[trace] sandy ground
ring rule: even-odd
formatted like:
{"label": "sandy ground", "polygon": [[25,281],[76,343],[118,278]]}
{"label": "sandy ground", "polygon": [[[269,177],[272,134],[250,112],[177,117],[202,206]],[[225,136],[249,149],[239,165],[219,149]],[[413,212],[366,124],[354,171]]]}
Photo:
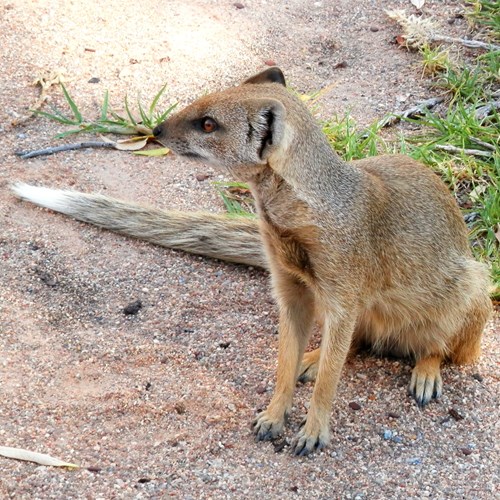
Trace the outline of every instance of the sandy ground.
{"label": "sandy ground", "polygon": [[[223,207],[210,182],[220,175],[209,168],[168,158],[147,159],[120,152],[88,150],[23,161],[13,153],[56,143],[52,136],[63,128],[38,118],[13,128],[39,94],[31,82],[41,73],[63,69],[71,92],[87,116],[95,116],[105,88],[110,90],[112,104],[118,108],[125,94],[150,99],[167,81],[168,100],[186,102],[202,93],[235,83],[273,62],[282,67],[292,87],[304,93],[326,88],[317,111],[321,117],[350,110],[360,124],[434,94],[427,82],[421,80],[417,57],[391,43],[398,30],[385,16],[384,7],[413,9],[409,1],[244,1],[240,4],[205,0],[120,2],[46,1],[0,2],[0,160],[0,367],[2,404],[0,408],[0,445],[27,448],[83,465],[80,470],[68,471],[0,458],[0,498],[294,498],[492,498],[498,494],[498,318],[487,327],[482,360],[474,367],[444,367],[445,394],[421,412],[405,392],[411,367],[406,361],[357,356],[346,365],[331,420],[333,441],[328,449],[307,459],[297,459],[269,443],[254,443],[249,425],[257,410],[267,405],[274,385],[277,316],[268,290],[268,277],[261,271],[209,261],[119,237],[15,200],[7,188],[14,179],[101,193],[162,207],[221,211]],[[467,24],[459,16],[461,1],[427,1],[426,12],[437,16],[447,34],[466,34]],[[299,386],[286,438],[291,439],[306,411],[311,386]],[[145,306],[136,316],[125,316],[122,309],[139,298]],[[51,91],[52,102],[63,103],[59,91]],[[199,173],[212,176],[203,182],[196,179]]]}

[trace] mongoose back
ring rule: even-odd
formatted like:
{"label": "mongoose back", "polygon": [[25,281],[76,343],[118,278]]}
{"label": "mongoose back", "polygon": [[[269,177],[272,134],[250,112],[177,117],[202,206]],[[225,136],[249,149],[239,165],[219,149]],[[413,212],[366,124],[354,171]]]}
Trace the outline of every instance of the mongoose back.
{"label": "mongoose back", "polygon": [[[419,406],[442,394],[441,363],[447,359],[455,363],[471,363],[479,356],[482,331],[491,311],[487,269],[473,259],[468,245],[466,227],[455,202],[436,175],[409,157],[397,155],[375,157],[347,163],[339,158],[304,105],[286,89],[283,74],[278,68],[270,68],[236,87],[202,97],[153,130],[158,140],[179,155],[221,167],[238,179],[248,182],[256,201],[259,220],[149,209],[101,196],[22,185],[13,187],[17,196],[93,224],[162,245],[225,260],[269,268],[280,317],[276,390],[267,409],[257,416],[253,428],[258,440],[270,440],[282,433],[297,380],[315,380],[308,416],[290,447],[295,455],[305,455],[328,444],[331,409],[342,368],[350,348],[364,343],[375,350],[413,358],[415,363],[409,387]],[[304,354],[314,321],[322,326],[321,348]]]}

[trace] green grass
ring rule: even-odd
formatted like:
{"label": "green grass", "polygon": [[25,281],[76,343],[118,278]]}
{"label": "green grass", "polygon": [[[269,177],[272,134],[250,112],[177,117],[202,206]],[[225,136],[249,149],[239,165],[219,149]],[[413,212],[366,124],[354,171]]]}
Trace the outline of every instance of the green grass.
{"label": "green grass", "polygon": [[73,128],[56,135],[56,138],[63,138],[75,134],[85,132],[95,134],[117,134],[128,135],[151,136],[154,127],[164,121],[175,108],[176,104],[169,106],[165,112],[158,112],[158,104],[166,89],[166,85],[154,96],[149,106],[144,107],[140,99],[137,100],[136,110],[132,111],[126,96],[124,100],[124,111],[120,114],[109,108],[109,92],[105,92],[98,117],[93,120],[86,119],[64,85],[60,83],[69,111],[64,112],[53,106],[51,112],[35,110],[35,114]]}

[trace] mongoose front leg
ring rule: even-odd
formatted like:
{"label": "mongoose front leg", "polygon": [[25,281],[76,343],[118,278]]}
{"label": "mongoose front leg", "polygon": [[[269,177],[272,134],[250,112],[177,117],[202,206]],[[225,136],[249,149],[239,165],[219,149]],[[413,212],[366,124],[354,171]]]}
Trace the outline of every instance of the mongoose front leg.
{"label": "mongoose front leg", "polygon": [[270,440],[282,433],[286,416],[290,411],[301,358],[304,352],[311,332],[314,315],[314,306],[312,293],[303,285],[299,284],[294,280],[281,275],[275,282],[275,290],[280,310],[277,378],[275,392],[267,409],[259,414],[254,422],[253,427],[257,440]]}
{"label": "mongoose front leg", "polygon": [[355,322],[353,318],[340,320],[332,315],[326,315],[317,374],[309,411],[304,424],[292,443],[292,453],[300,456],[307,455],[312,452],[323,448],[329,443],[329,425],[332,405],[342,368],[349,350]]}
{"label": "mongoose front leg", "polygon": [[429,403],[432,398],[439,398],[442,393],[442,379],[440,373],[440,367],[442,359],[441,355],[433,355],[418,360],[413,370],[409,387],[409,391],[414,397],[418,405],[422,407]]}

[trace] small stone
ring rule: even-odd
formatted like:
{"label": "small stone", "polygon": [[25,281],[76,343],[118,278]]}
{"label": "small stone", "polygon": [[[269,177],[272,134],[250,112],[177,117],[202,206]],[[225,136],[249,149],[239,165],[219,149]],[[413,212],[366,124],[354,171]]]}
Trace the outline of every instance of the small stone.
{"label": "small stone", "polygon": [[140,310],[143,306],[141,301],[139,300],[135,300],[137,301],[132,302],[126,306],[123,310],[124,315],[136,315]]}
{"label": "small stone", "polygon": [[91,467],[87,467],[87,470],[90,472],[96,473],[101,472],[102,469],[99,467],[89,466]]}
{"label": "small stone", "polygon": [[483,378],[481,374],[477,373],[475,373],[472,375],[472,379],[473,378],[479,382],[483,382]]}
{"label": "small stone", "polygon": [[386,415],[390,418],[395,419],[399,419],[400,417],[400,415],[394,412],[390,412]]}
{"label": "small stone", "polygon": [[342,68],[346,68],[348,65],[346,61],[342,61],[334,65],[334,69]]}
{"label": "small stone", "polygon": [[386,440],[391,440],[393,436],[393,432],[390,430],[384,430],[383,434],[383,438]]}
{"label": "small stone", "polygon": [[264,61],[264,64],[268,66],[276,66],[276,62],[273,60],[269,60],[271,59]]}
{"label": "small stone", "polygon": [[258,394],[262,394],[266,392],[267,390],[267,385],[263,383],[264,384],[260,384],[256,389],[256,393]]}
{"label": "small stone", "polygon": [[88,80],[88,83],[92,83],[93,84],[98,83],[100,82],[100,78],[96,77],[92,77],[92,78]]}
{"label": "small stone", "polygon": [[357,411],[361,409],[361,405],[356,402],[350,402],[348,406],[349,406],[352,410]]}
{"label": "small stone", "polygon": [[184,403],[182,402],[177,402],[174,406],[174,410],[175,410],[177,414],[181,415],[185,413],[186,412],[186,408]]}
{"label": "small stone", "polygon": [[140,478],[137,482],[141,484],[147,483],[151,481],[151,479],[149,478]]}
{"label": "small stone", "polygon": [[287,440],[286,439],[283,439],[275,441],[273,443],[275,453],[279,453],[282,452],[285,447],[289,444]]}
{"label": "small stone", "polygon": [[228,342],[221,342],[220,344],[219,342],[219,347],[221,347],[223,349],[227,349],[230,345],[232,343]]}
{"label": "small stone", "polygon": [[464,418],[464,416],[462,415],[456,410],[452,408],[448,410],[448,412],[450,416],[454,418],[457,421],[463,420]]}
{"label": "small stone", "polygon": [[239,2],[235,2],[234,4],[233,2],[233,6],[237,9],[241,9],[245,8],[245,5]]}
{"label": "small stone", "polygon": [[195,179],[200,182],[205,180],[209,178],[210,176],[207,174],[196,174]]}
{"label": "small stone", "polygon": [[376,26],[370,26],[370,28],[369,28],[371,32],[378,32],[380,29]]}
{"label": "small stone", "polygon": [[150,382],[147,382],[145,385],[145,390],[148,391],[151,389],[152,385]]}
{"label": "small stone", "polygon": [[467,456],[472,454],[473,451],[469,448],[461,448],[461,452],[465,455]]}
{"label": "small stone", "polygon": [[56,278],[50,274],[44,271],[40,271],[38,272],[40,280],[46,284],[47,286],[54,287],[56,286],[58,282]]}

